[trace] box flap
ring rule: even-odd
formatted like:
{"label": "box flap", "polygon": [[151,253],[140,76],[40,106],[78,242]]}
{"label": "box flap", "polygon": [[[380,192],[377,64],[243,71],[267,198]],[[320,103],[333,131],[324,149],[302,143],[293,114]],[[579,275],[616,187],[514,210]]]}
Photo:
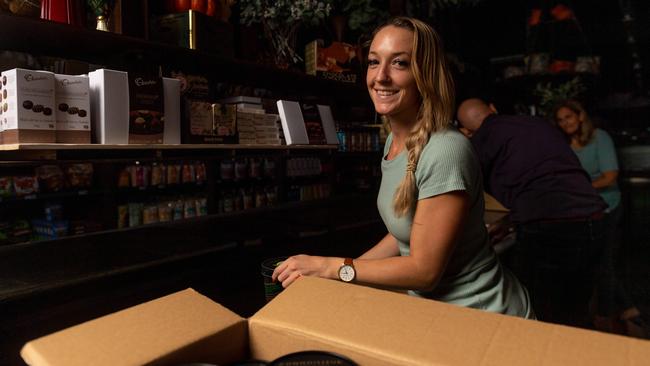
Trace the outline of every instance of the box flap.
{"label": "box flap", "polygon": [[489,211],[508,212],[510,211],[505,207],[495,198],[489,194],[484,192],[485,210]]}
{"label": "box flap", "polygon": [[271,360],[288,353],[304,350],[323,350],[341,353],[362,365],[519,365],[523,363],[533,365],[640,365],[650,360],[650,342],[480,311],[376,289],[316,278],[303,277],[281,293],[277,297],[249,319],[249,340],[252,358]]}
{"label": "box flap", "polygon": [[217,303],[191,289],[182,291],[129,308],[28,342],[21,351],[21,356],[30,365],[100,366],[173,364],[195,362],[206,362],[222,364],[245,358],[247,351],[247,329],[245,320]]}

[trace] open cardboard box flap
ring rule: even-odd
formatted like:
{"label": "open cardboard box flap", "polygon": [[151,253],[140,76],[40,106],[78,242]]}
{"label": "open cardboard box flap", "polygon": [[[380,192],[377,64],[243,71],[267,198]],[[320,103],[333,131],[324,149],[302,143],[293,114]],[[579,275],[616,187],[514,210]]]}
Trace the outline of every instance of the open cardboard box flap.
{"label": "open cardboard box flap", "polygon": [[173,365],[189,362],[208,361],[218,363],[226,363],[241,359],[247,355],[247,328],[246,321],[229,310],[191,289],[182,291],[74,326],[29,342],[21,349],[21,355],[28,365],[97,366],[136,365]]}
{"label": "open cardboard box flap", "polygon": [[650,342],[641,340],[493,314],[381,290],[316,278],[304,277],[297,281],[249,319],[247,335],[245,320],[192,290],[186,290],[67,329],[27,343],[21,352],[24,359],[31,365],[132,365],[155,364],[174,365],[185,362],[209,362],[222,365],[237,360],[252,358],[268,361],[289,353],[305,350],[326,350],[344,355],[362,365],[645,365],[650,358]]}

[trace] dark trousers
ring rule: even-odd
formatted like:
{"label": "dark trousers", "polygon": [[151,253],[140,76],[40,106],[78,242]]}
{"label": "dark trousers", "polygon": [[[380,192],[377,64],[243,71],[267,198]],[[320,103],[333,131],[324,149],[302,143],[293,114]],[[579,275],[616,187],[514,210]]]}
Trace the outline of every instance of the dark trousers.
{"label": "dark trousers", "polygon": [[581,221],[562,221],[527,223],[517,225],[517,243],[513,249],[511,260],[512,269],[529,291],[538,320],[567,325],[583,327],[588,326],[588,316],[589,302],[595,283],[595,272],[604,240],[602,220],[585,219]]}
{"label": "dark trousers", "polygon": [[621,203],[615,209],[605,215],[603,222],[605,235],[605,241],[603,250],[601,254],[598,274],[596,294],[597,294],[597,315],[606,316],[617,316],[624,310],[634,307],[633,301],[624,288],[623,284],[619,279],[617,271],[617,264],[620,247],[620,226],[622,215]]}

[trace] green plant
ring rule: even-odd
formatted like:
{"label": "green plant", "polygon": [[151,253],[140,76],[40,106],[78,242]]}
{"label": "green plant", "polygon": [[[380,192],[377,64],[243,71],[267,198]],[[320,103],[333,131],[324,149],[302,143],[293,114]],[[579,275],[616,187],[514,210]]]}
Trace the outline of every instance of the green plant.
{"label": "green plant", "polygon": [[587,89],[579,77],[575,77],[572,79],[555,87],[551,82],[543,83],[539,81],[532,93],[539,98],[539,104],[541,115],[548,116],[552,111],[555,105],[564,100],[571,99],[578,97]]}
{"label": "green plant", "polygon": [[285,62],[295,63],[303,60],[294,49],[297,29],[303,24],[312,25],[317,25],[329,15],[331,10],[331,1],[305,0],[292,1],[288,0],[240,0],[240,23],[247,25],[259,23],[263,26],[264,36],[271,41],[272,47],[275,53],[276,64],[280,65]]}
{"label": "green plant", "polygon": [[458,8],[464,6],[473,6],[484,0],[415,0],[407,2],[407,14],[422,19],[429,19],[434,17],[436,11],[455,7]]}

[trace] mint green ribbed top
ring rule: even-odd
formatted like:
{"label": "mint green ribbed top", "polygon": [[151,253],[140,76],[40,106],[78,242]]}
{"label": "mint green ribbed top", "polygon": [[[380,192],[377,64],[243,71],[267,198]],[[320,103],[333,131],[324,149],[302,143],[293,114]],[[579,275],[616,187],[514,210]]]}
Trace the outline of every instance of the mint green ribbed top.
{"label": "mint green ribbed top", "polygon": [[[500,313],[532,318],[527,292],[513,275],[502,267],[495,253],[489,245],[487,231],[483,222],[484,202],[480,166],[469,141],[456,130],[446,129],[431,136],[420,157],[416,171],[417,196],[419,200],[454,191],[465,191],[469,196],[470,210],[457,244],[441,279],[435,289],[431,292],[409,291],[411,295],[429,298],[449,303]],[[377,202],[379,212],[389,232],[397,239],[401,256],[410,256],[410,235],[413,215],[395,216],[392,203],[395,192],[405,174],[407,161],[406,150],[391,160],[386,159],[392,140],[392,133],[387,140],[381,165],[382,171],[382,179]],[[434,230],[436,223],[430,222]]]}

